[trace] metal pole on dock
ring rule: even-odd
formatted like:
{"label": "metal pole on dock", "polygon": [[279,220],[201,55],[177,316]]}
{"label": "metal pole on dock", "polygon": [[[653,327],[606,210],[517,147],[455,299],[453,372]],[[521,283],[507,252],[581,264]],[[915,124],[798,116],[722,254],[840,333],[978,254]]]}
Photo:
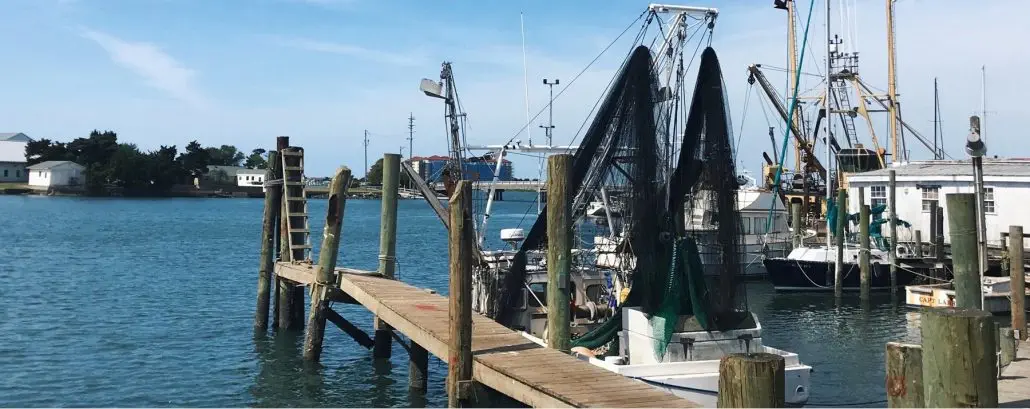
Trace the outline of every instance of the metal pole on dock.
{"label": "metal pole on dock", "polygon": [[843,258],[846,220],[848,215],[847,197],[847,193],[845,189],[838,189],[837,205],[838,209],[835,230],[835,236],[836,254],[834,266],[834,295],[838,298],[842,297],[843,291],[843,273],[844,267]]}
{"label": "metal pole on dock", "polygon": [[946,200],[952,255],[952,262],[954,278],[953,282],[956,296],[955,304],[956,308],[965,308],[982,309],[982,287],[979,266],[976,203],[976,195],[971,193],[956,193],[946,195]]}
{"label": "metal pole on dock", "polygon": [[889,227],[890,241],[889,252],[888,257],[890,265],[890,278],[891,294],[896,294],[898,289],[897,274],[897,224],[896,225],[898,214],[896,204],[896,173],[894,169],[889,169],[889,189],[888,196],[890,212],[890,218],[888,222]]}
{"label": "metal pole on dock", "polygon": [[472,334],[471,290],[472,282],[472,255],[474,239],[471,203],[471,182],[463,180],[459,182],[448,204],[450,214],[449,243],[449,340],[447,390],[449,407],[463,407],[467,405],[471,390],[472,370],[473,363],[471,350]]}
{"label": "metal pole on dock", "polygon": [[886,347],[886,384],[888,397],[887,402],[889,408],[920,408],[925,407],[924,388],[922,368],[922,349],[921,345],[906,344],[898,342],[887,342]]}
{"label": "metal pole on dock", "polygon": [[[266,185],[261,240],[261,255],[257,293],[257,301],[254,325],[256,331],[267,332],[269,321],[269,316],[271,281],[275,260],[276,223],[279,217],[281,187],[272,185]],[[277,160],[277,152],[272,151],[268,154],[269,159],[265,177],[265,182],[276,179],[272,164]]]}
{"label": "metal pole on dock", "polygon": [[547,306],[547,344],[551,348],[565,352],[569,352],[570,334],[570,281],[572,234],[572,219],[570,215],[570,197],[568,188],[572,161],[572,154],[559,154],[548,157],[547,204],[547,267],[548,273]]}
{"label": "metal pole on dock", "polygon": [[330,184],[327,211],[320,250],[318,257],[318,268],[315,275],[315,281],[310,288],[311,304],[303,353],[303,359],[311,361],[319,362],[322,350],[326,319],[327,300],[328,290],[336,285],[335,280],[335,271],[338,255],[348,187],[351,179],[351,171],[345,167],[340,167],[336,172]]}
{"label": "metal pole on dock", "polygon": [[[923,358],[922,372],[926,407],[998,407],[998,396],[996,344],[997,333],[990,313],[980,310],[957,308],[932,308],[923,310],[921,326]],[[968,236],[972,238],[969,242],[975,251],[975,216],[971,210],[966,217],[970,219]],[[976,267],[975,253],[969,253],[969,261]],[[949,215],[952,210],[951,197],[956,195],[948,195]],[[975,204],[969,198],[969,205]],[[974,194],[965,194],[973,198]]]}
{"label": "metal pole on dock", "polygon": [[717,407],[724,408],[772,408],[785,407],[785,361],[782,356],[768,353],[745,354],[735,353],[726,356],[719,362],[718,397]]}
{"label": "metal pole on dock", "polygon": [[[378,272],[387,278],[395,279],[396,257],[396,238],[398,186],[400,167],[400,155],[391,153],[384,154],[382,170],[383,176],[381,195],[381,217],[379,263]],[[373,353],[374,358],[387,358],[391,357],[392,341],[392,328],[377,317],[374,321],[375,331]]]}
{"label": "metal pole on dock", "polygon": [[860,299],[866,300],[870,299],[871,281],[870,250],[869,224],[870,214],[869,206],[861,202],[860,209],[860,226],[859,233],[860,251],[859,255],[860,271]]}
{"label": "metal pole on dock", "polygon": [[1022,226],[1010,226],[1008,251],[1010,274],[1010,299],[1011,325],[1019,340],[1027,340],[1027,329],[1025,297],[1025,290],[1023,230]]}

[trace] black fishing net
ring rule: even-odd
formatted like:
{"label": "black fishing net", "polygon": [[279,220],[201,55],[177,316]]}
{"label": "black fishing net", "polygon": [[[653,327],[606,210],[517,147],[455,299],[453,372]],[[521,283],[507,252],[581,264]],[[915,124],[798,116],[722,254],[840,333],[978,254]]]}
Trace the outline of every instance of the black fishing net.
{"label": "black fishing net", "polygon": [[[679,315],[694,315],[706,330],[733,328],[746,316],[746,300],[739,295],[740,245],[740,218],[735,206],[737,184],[721,70],[714,50],[708,48],[702,53],[697,81],[678,148],[670,142],[669,127],[659,125],[670,118],[668,97],[661,99],[650,50],[640,45],[631,54],[620,70],[574,156],[570,184],[575,193],[571,209],[576,220],[582,216],[587,205],[604,188],[608,197],[617,197],[623,205],[620,236],[624,255],[633,259],[630,292],[622,306],[639,306],[642,311],[653,316],[652,325],[663,342],[660,346],[662,353]],[[546,249],[546,211],[545,207],[533,225],[504,277],[497,321],[512,326],[526,278],[526,251]],[[714,213],[717,229],[703,237],[684,236],[684,210],[694,212],[696,206]],[[621,324],[621,310],[603,325],[577,340],[575,344],[594,348],[613,339]],[[716,274],[706,276],[699,255],[698,245],[717,254]]]}

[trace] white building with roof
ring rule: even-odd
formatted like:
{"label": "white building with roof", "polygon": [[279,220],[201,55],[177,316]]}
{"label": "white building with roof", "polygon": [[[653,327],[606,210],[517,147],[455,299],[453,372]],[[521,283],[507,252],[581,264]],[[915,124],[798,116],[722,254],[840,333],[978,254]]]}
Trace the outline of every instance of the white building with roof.
{"label": "white building with roof", "polygon": [[33,140],[23,133],[0,133],[0,182],[15,183],[25,183],[28,179],[25,155],[26,147],[28,142]]}
{"label": "white building with roof", "polygon": [[[950,243],[946,195],[953,193],[974,193],[974,178],[971,160],[938,160],[934,161],[915,161],[879,170],[849,175],[848,181],[848,207],[850,213],[858,213],[859,207],[858,200],[860,187],[865,188],[865,204],[872,206],[888,203],[889,169],[895,169],[897,217],[912,224],[912,229],[898,229],[899,241],[913,240],[915,230],[920,230],[924,242],[929,242],[931,203],[936,202],[943,213],[944,223],[943,234],[945,243]],[[1002,159],[984,158],[983,167],[986,238],[990,245],[1000,245],[1001,233],[1008,232],[1010,225],[1020,225],[1030,230],[1030,171],[1030,159]],[[889,234],[884,227],[884,237]]]}
{"label": "white building with roof", "polygon": [[81,187],[84,182],[85,167],[74,162],[68,161],[46,161],[28,167],[29,175],[28,183],[31,188],[41,190],[45,190],[51,188],[70,188]]}

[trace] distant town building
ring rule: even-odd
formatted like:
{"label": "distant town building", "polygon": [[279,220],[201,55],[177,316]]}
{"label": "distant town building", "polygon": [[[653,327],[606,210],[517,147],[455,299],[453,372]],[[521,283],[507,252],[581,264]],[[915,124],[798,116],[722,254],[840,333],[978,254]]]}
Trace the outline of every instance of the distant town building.
{"label": "distant town building", "polygon": [[[428,181],[434,181],[439,179],[442,171],[445,167],[449,157],[445,156],[435,155],[426,157],[418,156],[411,158],[411,163],[413,168],[420,177]],[[476,181],[478,180],[489,181],[493,179],[497,164],[496,159],[470,158],[466,158],[464,166],[464,179]],[[500,181],[509,181],[513,179],[513,170],[511,161],[505,159],[502,163],[498,176]]]}
{"label": "distant town building", "polygon": [[25,155],[27,143],[33,140],[23,133],[0,133],[0,182],[17,183],[23,183],[28,181],[29,177],[26,167],[26,160]]}
{"label": "distant town building", "polygon": [[237,185],[243,187],[263,187],[264,179],[266,171],[261,169],[247,169],[238,171],[236,176],[237,178]]}
{"label": "distant town building", "polygon": [[[950,243],[946,195],[953,193],[975,193],[973,167],[970,160],[936,160],[932,161],[914,161],[885,169],[853,174],[848,177],[849,213],[859,213],[858,188],[865,188],[865,202],[872,207],[889,203],[889,169],[895,170],[897,217],[912,224],[912,229],[898,229],[899,240],[912,240],[915,231],[920,230],[924,241],[929,241],[931,205],[937,204],[943,213],[944,223],[943,235],[945,243]],[[1003,159],[983,158],[984,203],[986,238],[991,245],[1000,245],[1001,232],[1007,232],[1010,225],[1030,226],[1030,212],[1026,212],[1024,207],[1030,202],[1030,159]]]}
{"label": "distant town building", "polygon": [[46,161],[27,167],[29,173],[28,182],[29,186],[34,189],[45,190],[51,188],[58,188],[81,187],[83,184],[83,176],[85,172],[85,167],[74,162],[68,161]]}

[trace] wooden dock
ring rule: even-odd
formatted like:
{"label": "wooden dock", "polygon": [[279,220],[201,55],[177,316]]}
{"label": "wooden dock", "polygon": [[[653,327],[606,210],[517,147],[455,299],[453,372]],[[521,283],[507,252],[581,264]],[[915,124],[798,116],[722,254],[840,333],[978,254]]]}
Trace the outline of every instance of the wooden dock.
{"label": "wooden dock", "polygon": [[1003,372],[998,382],[999,402],[999,407],[1030,407],[1030,342],[1023,341],[1018,345],[1016,357]]}
{"label": "wooden dock", "polygon": [[[488,318],[473,314],[473,377],[475,381],[533,407],[695,407],[700,406],[642,382],[616,374],[555,350],[542,347]],[[448,299],[431,291],[418,288],[401,282],[380,277],[374,272],[336,268],[336,283],[340,292],[332,296],[335,301],[357,303],[364,306],[393,328],[441,359],[447,360],[449,343],[448,320]],[[317,267],[309,263],[294,263],[278,262],[274,273],[279,277],[301,285],[314,282]]]}

